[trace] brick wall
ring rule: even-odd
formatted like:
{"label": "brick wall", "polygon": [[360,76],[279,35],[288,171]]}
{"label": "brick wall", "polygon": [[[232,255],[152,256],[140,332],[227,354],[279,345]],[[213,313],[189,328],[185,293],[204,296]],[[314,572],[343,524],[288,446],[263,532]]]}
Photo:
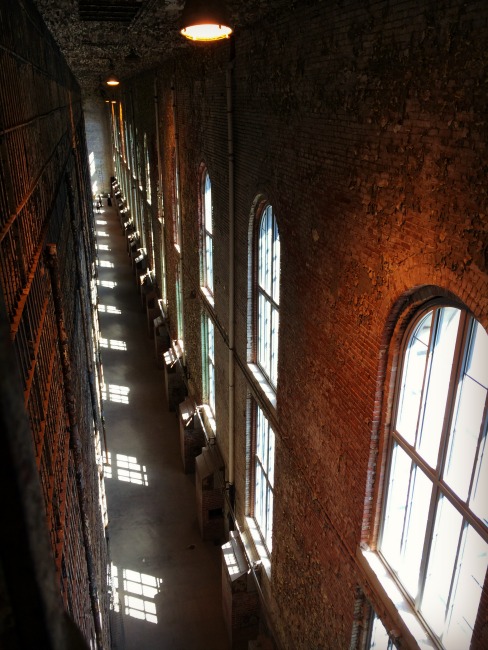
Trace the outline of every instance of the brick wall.
{"label": "brick wall", "polygon": [[[233,77],[235,172],[235,324],[236,328],[235,477],[237,515],[242,524],[247,511],[248,428],[246,419],[249,394],[257,392],[247,370],[249,237],[252,209],[258,197],[268,198],[276,212],[281,238],[281,286],[277,413],[269,412],[277,434],[274,541],[270,584],[264,585],[278,643],[287,648],[346,648],[351,641],[357,585],[365,582],[354,557],[360,540],[371,542],[380,483],[375,460],[383,447],[388,414],[388,379],[394,362],[388,345],[397,319],[414,302],[434,296],[456,295],[486,327],[488,323],[486,144],[487,9],[483,2],[303,2],[293,8],[270,13],[268,20],[236,33]],[[229,229],[225,75],[231,49],[227,42],[189,48],[180,59],[158,70],[162,180],[167,238],[168,301],[172,338],[176,337],[174,314],[173,177],[175,132],[178,136],[183,224],[183,274],[187,379],[196,401],[202,399],[200,323],[201,309],[206,309],[215,321],[217,442],[225,460],[229,464],[227,366]],[[199,290],[198,171],[204,162],[212,182],[215,235],[215,307],[211,310]],[[473,647],[482,647],[483,641],[475,635]],[[176,98],[176,126],[172,109]]]}
{"label": "brick wall", "polygon": [[[94,280],[95,247],[90,182],[80,90],[52,38],[31,5],[8,0],[0,8],[0,38],[3,58],[0,68],[0,172],[0,277],[2,294],[2,327],[6,326],[17,363],[11,377],[27,418],[31,439],[30,456],[22,461],[26,469],[30,462],[37,469],[33,475],[23,470],[20,489],[34,495],[39,488],[44,527],[40,530],[26,523],[26,535],[35,547],[46,534],[50,540],[49,558],[44,559],[55,571],[54,583],[47,589],[58,618],[47,624],[63,628],[62,604],[89,644],[96,648],[109,647],[106,544],[99,502],[100,477],[94,439],[101,434],[100,398],[97,387],[98,367],[93,361],[98,345],[93,337],[96,327],[96,311],[91,299],[91,284]],[[20,638],[37,625],[27,619],[32,608],[48,612],[50,607],[36,600],[35,590],[25,594],[25,612],[14,612]],[[17,567],[30,561],[20,553],[9,557],[8,562]],[[17,419],[9,418],[1,435],[11,435],[17,425]],[[20,462],[20,447],[12,451],[16,464]],[[18,519],[25,517],[19,500]],[[46,569],[40,583],[50,575]]]}

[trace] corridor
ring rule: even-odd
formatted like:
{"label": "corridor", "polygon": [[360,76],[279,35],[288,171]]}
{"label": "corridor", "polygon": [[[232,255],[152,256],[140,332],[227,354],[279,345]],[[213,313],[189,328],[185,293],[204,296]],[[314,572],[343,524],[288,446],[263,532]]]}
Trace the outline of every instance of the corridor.
{"label": "corridor", "polygon": [[220,546],[201,540],[196,513],[194,475],[184,475],[180,453],[177,414],[169,412],[164,394],[163,371],[156,367],[153,342],[148,336],[146,323],[120,224],[115,208],[107,208],[105,199],[101,213],[95,214],[98,245],[99,311],[104,379],[104,411],[109,464],[105,466],[109,543],[112,565],[112,650],[226,650],[229,646],[222,615]]}

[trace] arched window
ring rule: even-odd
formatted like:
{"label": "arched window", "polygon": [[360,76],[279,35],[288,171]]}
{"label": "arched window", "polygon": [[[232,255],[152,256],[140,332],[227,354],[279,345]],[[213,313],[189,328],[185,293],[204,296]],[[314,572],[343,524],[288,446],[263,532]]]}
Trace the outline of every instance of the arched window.
{"label": "arched window", "polygon": [[394,403],[388,469],[378,551],[397,579],[414,610],[441,647],[451,650],[469,647],[485,582],[488,562],[488,456],[487,443],[488,335],[479,323],[465,310],[453,305],[431,304],[419,315],[406,335],[401,357],[401,370]]}
{"label": "arched window", "polygon": [[261,404],[254,398],[250,399],[250,423],[252,456],[250,465],[251,477],[250,484],[251,496],[249,504],[252,517],[260,539],[258,547],[264,551],[258,551],[263,560],[268,561],[272,548],[272,535],[274,491],[275,435],[270,420],[276,407],[276,395],[278,380],[279,287],[280,279],[280,242],[276,218],[271,204],[265,204],[252,231],[253,264],[250,282],[253,319],[253,341],[250,368],[257,382],[258,390],[263,399]]}
{"label": "arched window", "polygon": [[213,296],[214,289],[213,270],[213,238],[212,215],[212,194],[210,177],[206,170],[203,175],[202,184],[202,196],[201,198],[202,212],[202,286]]}
{"label": "arched window", "polygon": [[256,339],[256,362],[275,391],[277,386],[278,362],[279,299],[280,259],[280,245],[278,228],[275,216],[271,205],[267,205],[263,211],[259,224],[257,248],[257,323],[255,335]]}

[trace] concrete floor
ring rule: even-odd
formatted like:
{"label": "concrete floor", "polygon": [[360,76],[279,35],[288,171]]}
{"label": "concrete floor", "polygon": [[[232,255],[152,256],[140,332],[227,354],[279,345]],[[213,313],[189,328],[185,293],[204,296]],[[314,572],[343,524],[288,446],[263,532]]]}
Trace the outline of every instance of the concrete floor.
{"label": "concrete floor", "polygon": [[164,393],[163,371],[156,367],[153,342],[148,336],[145,318],[116,210],[104,206],[101,213],[95,215],[98,235],[99,275],[99,309],[105,389],[104,409],[110,466],[106,468],[106,485],[115,610],[111,613],[113,638],[112,650],[227,650],[230,646],[222,617],[220,546],[201,540],[196,513],[194,476],[184,475],[180,453],[178,424],[175,413],[169,413]]}

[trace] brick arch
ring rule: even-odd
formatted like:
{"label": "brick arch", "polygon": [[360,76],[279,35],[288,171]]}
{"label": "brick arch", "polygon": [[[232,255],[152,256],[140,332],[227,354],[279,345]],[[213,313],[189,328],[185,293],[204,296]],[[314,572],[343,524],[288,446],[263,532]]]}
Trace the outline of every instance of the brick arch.
{"label": "brick arch", "polygon": [[[435,299],[455,304],[469,311],[486,327],[478,313],[486,292],[478,295],[476,286],[469,289],[464,283],[455,282],[451,276],[448,283],[450,289],[434,284],[420,283],[403,290],[385,314],[380,313],[378,318],[383,318],[384,325],[380,343],[373,414],[371,421],[370,443],[361,535],[361,543],[372,548],[376,547],[383,493],[384,473],[387,457],[388,443],[396,378],[400,363],[401,345],[408,327],[425,304]],[[425,271],[420,265],[412,263],[409,270],[401,275],[413,282],[426,276]],[[452,292],[453,283],[462,295]]]}

